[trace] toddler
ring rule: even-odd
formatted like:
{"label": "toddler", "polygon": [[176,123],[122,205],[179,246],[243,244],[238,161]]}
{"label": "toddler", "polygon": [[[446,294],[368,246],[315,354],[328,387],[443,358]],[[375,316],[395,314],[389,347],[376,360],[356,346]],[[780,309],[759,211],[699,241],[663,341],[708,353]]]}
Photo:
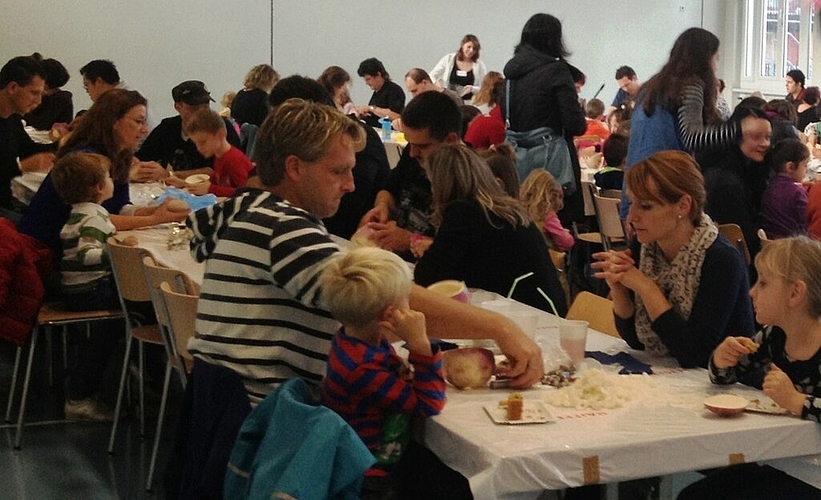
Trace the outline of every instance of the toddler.
{"label": "toddler", "polygon": [[550,248],[563,252],[568,250],[574,245],[574,239],[571,233],[561,225],[557,212],[563,208],[563,192],[561,187],[550,173],[542,169],[535,169],[529,174],[520,188],[519,199],[525,207],[534,223],[539,227],[546,238]]}
{"label": "toddler", "polygon": [[807,233],[807,213],[808,193],[800,183],[805,179],[809,157],[809,151],[803,143],[796,139],[783,139],[776,144],[769,156],[771,166],[776,173],[764,191],[761,202],[761,227],[770,239],[782,238]]}
{"label": "toddler", "polygon": [[610,136],[605,142],[603,146],[603,154],[605,165],[602,169],[594,174],[594,182],[599,189],[609,189],[622,190],[624,174],[623,170],[627,152],[629,140],[627,137],[617,133]]}
{"label": "toddler", "polygon": [[[441,352],[427,338],[424,314],[409,308],[408,300],[412,284],[411,274],[406,262],[391,252],[370,246],[352,250],[330,263],[321,275],[320,284],[328,310],[343,325],[333,338],[328,360],[327,372],[322,387],[322,401],[350,424],[378,460],[366,474],[362,498],[392,498],[396,490],[390,473],[400,460],[409,441],[410,421],[413,415],[425,417],[438,414],[445,404],[445,383],[443,378]],[[408,360],[413,370],[397,354],[389,341],[389,336],[403,340],[409,352]]]}

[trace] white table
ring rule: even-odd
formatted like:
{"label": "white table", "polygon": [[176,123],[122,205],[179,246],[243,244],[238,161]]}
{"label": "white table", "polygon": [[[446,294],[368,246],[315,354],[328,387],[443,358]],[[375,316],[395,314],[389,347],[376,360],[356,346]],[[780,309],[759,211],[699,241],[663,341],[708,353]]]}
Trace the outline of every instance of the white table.
{"label": "white table", "polygon": [[[633,402],[620,409],[586,411],[548,406],[557,420],[553,423],[514,426],[494,424],[483,409],[483,405],[495,405],[510,392],[487,389],[462,392],[448,386],[448,401],[442,414],[425,420],[423,442],[449,466],[466,476],[476,499],[535,499],[545,490],[556,490],[595,482],[610,483],[637,478],[659,476],[723,466],[740,461],[750,462],[821,454],[821,425],[787,416],[748,413],[732,418],[718,418],[703,407],[702,400],[710,395],[723,392],[760,396],[760,391],[738,385],[729,387],[712,385],[704,369],[683,370],[652,360],[642,353],[630,351],[636,357],[653,365],[656,374],[651,376],[661,395],[671,395],[667,402]],[[592,331],[588,338],[587,350],[627,350],[623,341]],[[819,463],[818,457],[808,457],[800,461],[779,461],[775,465],[810,468]],[[525,399],[538,399],[553,388],[541,386],[522,392]],[[539,329],[541,335],[558,335],[545,314]]]}
{"label": "white table", "polygon": [[170,225],[162,224],[154,227],[124,231],[119,231],[115,237],[121,240],[127,236],[132,235],[137,238],[139,247],[150,251],[158,263],[164,266],[185,272],[194,282],[201,284],[203,280],[205,265],[194,260],[187,246],[168,249],[168,237],[170,230]]}

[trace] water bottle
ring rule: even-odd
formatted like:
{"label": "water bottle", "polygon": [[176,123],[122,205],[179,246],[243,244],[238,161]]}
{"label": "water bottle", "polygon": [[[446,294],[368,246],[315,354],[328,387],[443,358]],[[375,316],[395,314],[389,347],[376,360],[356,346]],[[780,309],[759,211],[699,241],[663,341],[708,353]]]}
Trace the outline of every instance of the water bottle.
{"label": "water bottle", "polygon": [[379,120],[381,125],[382,135],[382,140],[391,140],[392,127],[390,119],[386,117]]}

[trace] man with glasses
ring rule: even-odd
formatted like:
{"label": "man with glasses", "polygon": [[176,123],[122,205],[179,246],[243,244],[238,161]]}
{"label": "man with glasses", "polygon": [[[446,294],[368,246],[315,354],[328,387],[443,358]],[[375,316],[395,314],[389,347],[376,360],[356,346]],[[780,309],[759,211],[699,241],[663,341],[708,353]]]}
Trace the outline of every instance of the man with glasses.
{"label": "man with glasses", "polygon": [[[202,156],[186,132],[187,124],[196,111],[208,108],[212,99],[210,93],[202,81],[190,80],[179,84],[172,89],[172,97],[174,101],[174,107],[178,115],[164,119],[147,137],[135,155],[143,162],[136,173],[136,180],[142,181],[161,180],[171,175],[184,178],[190,175],[203,173],[211,175],[214,159]],[[226,123],[227,140],[232,145],[240,149],[240,140],[233,126],[227,119],[223,118]]]}

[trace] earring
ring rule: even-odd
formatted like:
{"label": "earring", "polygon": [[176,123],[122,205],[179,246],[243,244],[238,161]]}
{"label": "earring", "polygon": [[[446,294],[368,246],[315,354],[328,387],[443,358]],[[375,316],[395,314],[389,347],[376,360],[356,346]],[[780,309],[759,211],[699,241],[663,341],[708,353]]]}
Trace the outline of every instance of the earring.
{"label": "earring", "polygon": [[680,214],[676,217],[679,219],[682,219],[683,217],[684,216]]}

